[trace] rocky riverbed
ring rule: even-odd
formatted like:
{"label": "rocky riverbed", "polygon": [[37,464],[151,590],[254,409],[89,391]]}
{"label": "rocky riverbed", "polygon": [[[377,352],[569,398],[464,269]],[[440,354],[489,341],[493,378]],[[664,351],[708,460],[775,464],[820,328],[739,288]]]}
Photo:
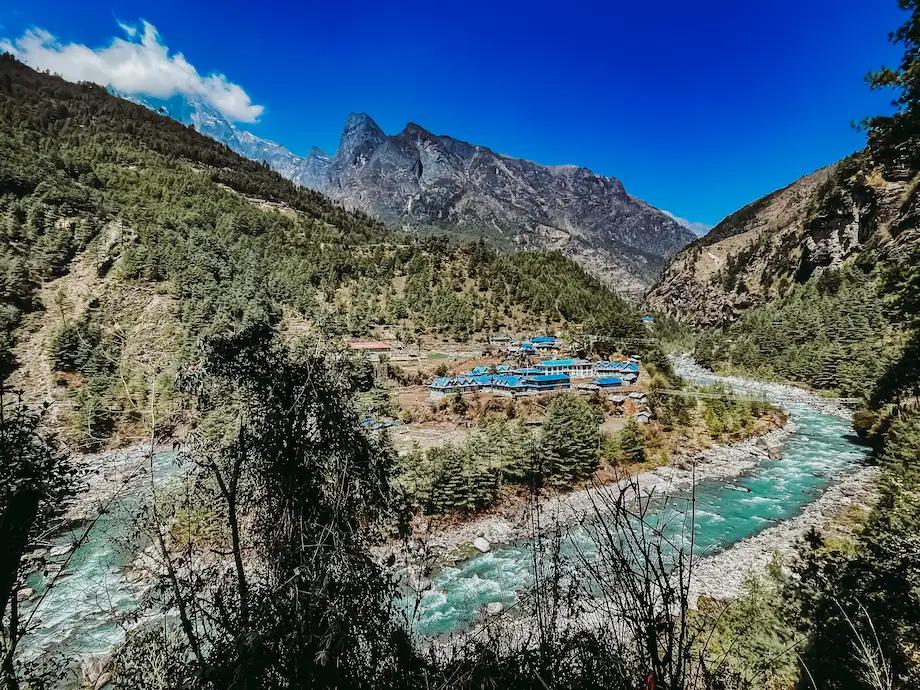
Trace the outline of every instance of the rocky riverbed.
{"label": "rocky riverbed", "polygon": [[741,594],[745,580],[764,571],[775,557],[786,563],[794,557],[797,542],[812,528],[822,531],[833,528],[843,515],[855,505],[868,511],[878,498],[876,482],[879,471],[875,466],[862,468],[847,476],[829,489],[818,499],[804,508],[799,515],[737,543],[725,551],[702,559],[695,565],[691,588],[691,597],[694,602],[702,595],[718,599],[733,599]]}
{"label": "rocky riverbed", "polygon": [[[573,524],[594,512],[598,492],[637,491],[646,496],[676,493],[690,489],[694,484],[707,479],[728,479],[739,475],[763,461],[781,455],[784,442],[797,430],[793,422],[787,421],[785,425],[762,436],[734,444],[718,446],[668,465],[627,477],[614,484],[602,487],[591,485],[565,493],[539,499],[539,510],[546,529],[553,529],[561,523]],[[397,568],[408,568],[410,584],[424,588],[429,582],[422,572],[459,562],[479,553],[485,553],[496,547],[527,539],[533,535],[533,513],[536,506],[533,502],[522,501],[507,507],[503,513],[495,514],[428,532],[418,532],[409,543],[396,548]],[[378,556],[389,555],[394,552],[393,546],[378,550]]]}
{"label": "rocky riverbed", "polygon": [[687,353],[670,357],[673,367],[679,375],[689,378],[702,378],[724,384],[734,389],[738,389],[763,396],[778,404],[791,404],[798,403],[805,404],[821,413],[831,415],[848,421],[852,420],[852,410],[820,396],[813,392],[793,385],[762,381],[732,375],[724,376],[716,374],[699,365]]}

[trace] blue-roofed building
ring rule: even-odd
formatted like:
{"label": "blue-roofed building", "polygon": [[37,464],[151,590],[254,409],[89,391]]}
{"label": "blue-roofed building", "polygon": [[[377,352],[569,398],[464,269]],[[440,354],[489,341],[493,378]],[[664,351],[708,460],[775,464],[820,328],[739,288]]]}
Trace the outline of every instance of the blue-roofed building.
{"label": "blue-roofed building", "polygon": [[545,374],[529,377],[527,381],[529,389],[535,392],[543,392],[570,389],[570,379],[569,374],[559,373],[553,374]]}
{"label": "blue-roofed building", "polygon": [[535,355],[537,351],[534,343],[529,340],[525,340],[519,343],[512,343],[508,348],[508,353],[522,353],[526,355]]}
{"label": "blue-roofed building", "polygon": [[572,378],[591,378],[594,374],[593,365],[590,361],[582,359],[557,359],[553,360],[545,360],[536,365],[543,374],[556,374],[563,373],[568,375]]}
{"label": "blue-roofed building", "polygon": [[470,393],[481,389],[482,385],[481,381],[477,377],[465,376],[459,376],[455,377],[436,377],[430,385],[430,397],[435,398],[457,393]]}
{"label": "blue-roofed building", "polygon": [[502,364],[495,367],[496,372],[500,374],[508,374],[512,373],[512,367],[506,364]]}
{"label": "blue-roofed building", "polygon": [[601,389],[609,389],[618,387],[623,385],[624,382],[622,378],[609,376],[605,377],[598,377],[593,380],[593,383]]}
{"label": "blue-roofed building", "polygon": [[527,389],[526,378],[512,375],[497,375],[493,377],[491,385],[493,390],[497,392],[516,393],[524,393]]}
{"label": "blue-roofed building", "polygon": [[468,373],[468,375],[473,376],[480,376],[485,374],[489,374],[491,371],[491,367],[485,366],[481,366],[471,369]]}
{"label": "blue-roofed building", "polygon": [[515,369],[513,373],[517,375],[523,376],[527,376],[538,375],[544,372],[540,369],[535,367],[526,367],[522,368]]}
{"label": "blue-roofed building", "polygon": [[535,349],[545,352],[559,349],[561,345],[560,341],[555,336],[536,336],[529,339]]}
{"label": "blue-roofed building", "polygon": [[594,363],[594,369],[595,375],[600,376],[611,374],[631,374],[638,375],[639,369],[639,364],[633,361],[617,362],[602,361]]}

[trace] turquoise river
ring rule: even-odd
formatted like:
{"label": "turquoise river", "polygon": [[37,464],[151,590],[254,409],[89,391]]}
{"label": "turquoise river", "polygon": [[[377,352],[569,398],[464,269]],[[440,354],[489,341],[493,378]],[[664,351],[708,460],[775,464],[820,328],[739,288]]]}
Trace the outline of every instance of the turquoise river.
{"label": "turquoise river", "polygon": [[[695,485],[694,545],[698,555],[712,555],[771,526],[794,517],[823,494],[836,480],[864,465],[869,453],[867,448],[857,443],[849,422],[818,410],[817,406],[772,395],[757,385],[747,387],[736,383],[733,387],[736,392],[752,393],[770,399],[787,410],[795,429],[784,444],[782,458],[774,460],[763,460],[750,469],[730,478],[704,479]],[[420,599],[410,598],[406,605],[424,634],[442,634],[469,624],[490,604],[498,603],[505,609],[512,607],[533,581],[533,553],[528,542],[501,547],[440,571]],[[592,550],[591,538],[577,525],[566,535],[571,542],[562,549],[582,553]],[[690,489],[674,495],[666,502],[669,520],[674,520],[674,505],[689,505]],[[701,375],[696,367],[680,373],[701,383],[711,383],[714,379]]]}

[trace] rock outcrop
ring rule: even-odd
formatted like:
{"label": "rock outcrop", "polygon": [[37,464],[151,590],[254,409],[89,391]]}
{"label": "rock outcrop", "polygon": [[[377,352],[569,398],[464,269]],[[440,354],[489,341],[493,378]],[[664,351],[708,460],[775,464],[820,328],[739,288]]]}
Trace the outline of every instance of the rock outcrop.
{"label": "rock outcrop", "polygon": [[877,160],[866,150],[811,174],[747,206],[726,218],[707,234],[678,253],[663,271],[659,280],[646,297],[648,307],[697,326],[725,326],[735,321],[745,310],[787,293],[790,287],[856,256],[882,260],[920,242],[917,219],[920,202],[919,175],[915,168]]}
{"label": "rock outcrop", "polygon": [[[670,216],[627,193],[620,180],[596,174],[579,166],[548,166],[499,154],[485,147],[431,132],[411,122],[400,133],[388,137],[366,113],[349,116],[336,155],[328,160],[325,175],[304,183],[350,206],[410,228],[447,230],[473,237],[484,237],[515,248],[561,250],[611,287],[625,293],[639,293],[654,279],[665,260],[694,238],[693,234]],[[319,159],[312,159],[313,171],[320,170]]]}

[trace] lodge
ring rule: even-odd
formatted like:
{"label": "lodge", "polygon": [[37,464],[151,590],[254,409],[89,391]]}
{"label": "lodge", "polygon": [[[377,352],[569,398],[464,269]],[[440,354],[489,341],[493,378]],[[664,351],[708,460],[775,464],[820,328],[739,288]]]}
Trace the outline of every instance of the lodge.
{"label": "lodge", "polygon": [[582,359],[554,359],[552,360],[545,360],[536,365],[536,368],[540,369],[542,374],[552,375],[553,374],[566,374],[573,378],[590,378],[594,372],[594,365],[590,361]]}
{"label": "lodge", "polygon": [[546,359],[534,365],[515,368],[507,364],[492,366],[478,366],[461,375],[436,377],[429,387],[430,399],[438,399],[446,395],[485,392],[509,395],[529,395],[572,389],[572,379],[592,379],[589,383],[579,384],[576,388],[581,392],[593,390],[612,390],[635,382],[639,372],[639,364],[633,360],[619,362],[599,361],[571,358],[567,359]]}
{"label": "lodge", "polygon": [[515,374],[483,374],[478,376],[466,375],[451,377],[436,377],[429,387],[430,399],[437,400],[447,395],[477,392],[488,392],[507,395],[522,395],[537,394],[570,389],[570,377],[566,374],[540,374],[523,376]]}

